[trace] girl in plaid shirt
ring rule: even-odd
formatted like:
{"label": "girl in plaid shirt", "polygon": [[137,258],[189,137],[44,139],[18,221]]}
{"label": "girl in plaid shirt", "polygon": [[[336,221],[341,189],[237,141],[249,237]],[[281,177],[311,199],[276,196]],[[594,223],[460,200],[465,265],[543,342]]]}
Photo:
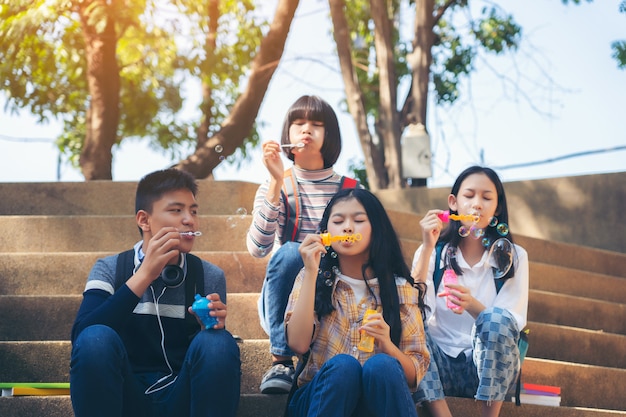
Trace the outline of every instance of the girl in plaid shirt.
{"label": "girl in plaid shirt", "polygon": [[[285,317],[286,334],[290,348],[302,358],[309,357],[297,381],[297,389],[288,403],[288,416],[417,416],[416,407],[411,395],[426,372],[430,359],[426,344],[422,319],[424,304],[424,286],[414,287],[410,272],[404,260],[397,236],[381,203],[370,191],[356,188],[339,191],[328,204],[320,224],[320,230],[328,231],[332,237],[344,235],[352,238],[335,241],[327,247],[323,244],[321,235],[311,234],[304,239],[299,250],[305,266],[298,275],[289,299]],[[375,342],[372,352],[359,350],[359,342],[362,334],[373,337]],[[363,318],[367,309],[378,310],[364,323]]]}

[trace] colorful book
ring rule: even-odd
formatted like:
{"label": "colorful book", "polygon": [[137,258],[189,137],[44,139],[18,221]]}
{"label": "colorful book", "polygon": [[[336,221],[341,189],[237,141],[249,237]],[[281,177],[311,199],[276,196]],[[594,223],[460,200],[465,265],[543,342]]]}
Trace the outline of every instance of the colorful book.
{"label": "colorful book", "polygon": [[70,385],[69,383],[22,383],[0,383],[0,387],[3,397],[18,396],[39,396],[62,395],[69,395],[70,391],[69,389]]}
{"label": "colorful book", "polygon": [[[560,406],[561,398],[560,396],[552,395],[541,395],[527,394],[522,392],[520,395],[520,400],[521,404],[530,404],[546,406],[553,406],[557,407]],[[515,398],[512,398],[511,401],[515,403]]]}
{"label": "colorful book", "polygon": [[523,383],[523,390],[527,392],[539,393],[543,395],[550,395],[548,394],[557,395],[561,395],[561,388],[557,386],[542,385],[538,384]]}

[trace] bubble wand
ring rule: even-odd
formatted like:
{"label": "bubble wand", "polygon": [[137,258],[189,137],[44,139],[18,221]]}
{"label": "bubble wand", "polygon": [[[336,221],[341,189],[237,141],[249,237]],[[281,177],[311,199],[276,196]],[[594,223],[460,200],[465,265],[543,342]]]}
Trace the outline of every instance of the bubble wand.
{"label": "bubble wand", "polygon": [[281,148],[301,148],[305,146],[306,145],[302,142],[295,144],[285,144],[281,145]]}
{"label": "bubble wand", "polygon": [[361,240],[363,236],[359,233],[348,235],[340,235],[332,236],[327,232],[325,233],[321,233],[320,235],[324,246],[330,246],[332,242],[336,242],[337,241],[353,243]]}
{"label": "bubble wand", "polygon": [[198,231],[188,231],[186,232],[180,232],[180,235],[183,236],[202,236],[202,232]]}
{"label": "bubble wand", "polygon": [[450,219],[454,220],[463,221],[471,221],[475,223],[478,223],[480,219],[480,215],[474,214],[451,214],[448,210],[443,212],[436,215],[444,222],[447,223],[451,220]]}

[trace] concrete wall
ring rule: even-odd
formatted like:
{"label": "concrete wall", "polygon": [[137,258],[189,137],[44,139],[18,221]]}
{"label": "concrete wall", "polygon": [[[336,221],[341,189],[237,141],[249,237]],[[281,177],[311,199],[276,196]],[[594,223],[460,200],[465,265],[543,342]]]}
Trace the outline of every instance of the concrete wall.
{"label": "concrete wall", "polygon": [[[579,176],[536,180],[509,182],[505,183],[509,213],[511,231],[515,234],[519,234],[542,239],[552,240],[626,253],[626,172]],[[383,190],[377,194],[386,208],[423,214],[432,208],[446,209],[449,188],[413,188],[400,191]]]}

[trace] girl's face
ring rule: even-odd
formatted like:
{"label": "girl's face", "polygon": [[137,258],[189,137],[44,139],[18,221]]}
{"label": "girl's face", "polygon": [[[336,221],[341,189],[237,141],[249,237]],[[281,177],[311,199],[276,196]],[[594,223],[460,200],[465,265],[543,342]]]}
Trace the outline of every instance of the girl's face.
{"label": "girl's face", "polygon": [[360,239],[355,241],[337,241],[332,243],[332,247],[339,255],[348,256],[363,255],[367,258],[371,239],[371,224],[363,205],[355,198],[348,199],[339,201],[332,207],[328,222],[327,228],[331,236],[350,235],[360,234]]}
{"label": "girl's face", "polygon": [[325,129],[323,121],[314,121],[306,119],[295,119],[291,124],[289,128],[289,137],[290,143],[295,145],[300,143],[304,143],[304,147],[298,148],[292,148],[292,153],[296,156],[301,153],[313,151],[319,154],[321,151],[325,135]]}
{"label": "girl's face", "polygon": [[450,209],[456,211],[460,214],[480,214],[480,220],[475,227],[482,228],[487,227],[490,219],[496,215],[498,200],[497,190],[495,186],[488,176],[482,173],[478,173],[467,176],[463,181],[456,196],[451,194],[448,199]]}

